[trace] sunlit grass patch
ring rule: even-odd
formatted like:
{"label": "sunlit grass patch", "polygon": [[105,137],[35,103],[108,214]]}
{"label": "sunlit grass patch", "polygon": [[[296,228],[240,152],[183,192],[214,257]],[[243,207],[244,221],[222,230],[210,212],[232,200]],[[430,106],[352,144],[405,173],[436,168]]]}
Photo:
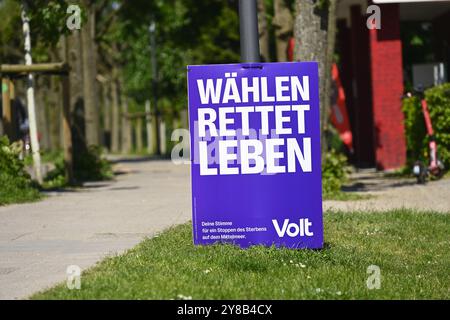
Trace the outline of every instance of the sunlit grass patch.
{"label": "sunlit grass patch", "polygon": [[[68,290],[65,283],[47,291],[33,295],[34,299],[177,299],[186,297],[196,299],[444,299],[450,298],[450,261],[449,240],[450,214],[424,213],[407,210],[395,210],[382,213],[344,212],[327,212],[324,217],[326,246],[321,250],[296,250],[269,248],[258,246],[243,250],[232,245],[196,246],[192,245],[192,230],[190,224],[185,224],[169,229],[158,236],[144,241],[123,255],[108,258],[81,275],[81,290]],[[379,266],[381,274],[381,289],[367,288],[368,267],[372,265]]]}

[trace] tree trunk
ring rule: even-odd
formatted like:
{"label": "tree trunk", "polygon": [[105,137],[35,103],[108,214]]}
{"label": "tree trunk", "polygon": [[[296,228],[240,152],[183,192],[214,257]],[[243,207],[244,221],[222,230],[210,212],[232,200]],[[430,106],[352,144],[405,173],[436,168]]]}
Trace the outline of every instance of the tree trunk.
{"label": "tree trunk", "polygon": [[293,33],[294,23],[292,14],[290,9],[285,0],[274,0],[274,15],[272,23],[275,29],[276,43],[277,61],[281,62],[288,61],[288,57],[287,52],[290,37],[292,37]]}
{"label": "tree trunk", "polygon": [[110,91],[111,81],[107,81],[109,82],[103,84],[102,89],[102,94],[103,100],[102,98],[103,114],[103,122],[104,136],[103,140],[105,145],[110,151],[111,147],[111,128],[112,116],[111,111],[112,107],[111,102]]}
{"label": "tree trunk", "polygon": [[159,126],[160,122],[155,115],[155,113],[153,113],[151,117],[151,126],[152,130],[151,135],[152,139],[151,144],[153,148],[153,154],[160,155],[161,153],[159,148],[158,150],[158,146],[160,146],[160,135]]}
{"label": "tree trunk", "polygon": [[10,141],[11,142],[13,142],[15,133],[14,134],[13,123],[12,110],[10,94],[10,79],[5,77],[3,78],[2,79],[2,102],[3,116],[4,130]]}
{"label": "tree trunk", "polygon": [[[37,126],[35,101],[34,82],[34,77],[32,73],[27,74],[27,104],[29,124],[29,128],[32,151],[33,163],[34,171],[36,179],[41,185],[43,182],[41,167],[41,163],[40,148],[38,136]],[[24,40],[25,58],[25,65],[32,65],[31,47],[31,43],[30,28],[29,19],[27,15],[27,6],[25,2],[23,2],[22,15]]]}
{"label": "tree trunk", "polygon": [[[69,88],[61,88],[69,93],[69,99],[68,106],[64,106],[65,100],[63,104],[66,119],[64,119],[63,126],[63,135],[65,130],[69,129],[70,133],[66,133],[63,140],[66,156],[72,159],[67,159],[67,170],[73,170],[73,155],[85,152],[87,146],[85,134],[85,129],[83,96],[84,92],[83,81],[83,64],[81,38],[81,32],[77,30],[73,30],[70,34],[65,36],[67,38],[63,43],[61,56],[63,56],[65,62],[69,63],[70,69],[69,75],[66,83],[62,85],[69,85]],[[70,142],[67,136],[70,134]],[[69,125],[70,128],[64,127]]]}
{"label": "tree trunk", "polygon": [[319,91],[321,119],[321,137],[322,151],[326,150],[327,143],[325,138],[324,130],[327,120],[326,101],[330,99],[328,95],[329,89],[325,88],[331,83],[327,79],[330,73],[327,63],[327,56],[328,50],[327,45],[328,39],[329,5],[323,4],[321,8],[320,2],[309,0],[296,0],[297,15],[294,28],[296,48],[295,53],[296,60],[303,61],[317,61],[319,65]]}
{"label": "tree trunk", "polygon": [[112,79],[110,88],[111,88],[112,112],[112,116],[111,139],[111,151],[114,153],[118,153],[120,150],[120,116],[119,95],[116,74],[117,73],[115,69],[113,69]]}
{"label": "tree trunk", "polygon": [[82,60],[81,37],[79,30],[75,30],[65,37],[68,37],[67,43],[68,47],[68,56],[66,57],[67,61],[70,65],[71,71],[69,74],[70,78],[71,108],[71,111],[75,110],[76,104],[82,99],[83,95],[83,67]]}
{"label": "tree trunk", "polygon": [[83,67],[83,83],[84,105],[85,132],[87,145],[99,145],[99,137],[100,133],[99,128],[99,115],[96,86],[96,47],[94,37],[95,39],[95,11],[93,7],[94,5],[88,0],[84,0],[83,3],[88,12],[87,13],[88,19],[84,24],[81,30],[82,53]]}
{"label": "tree trunk", "polygon": [[[329,9],[328,22],[327,49],[327,53],[325,66],[325,79],[326,81],[324,90],[325,92],[324,96],[325,96],[323,111],[321,115],[322,129],[325,133],[328,132],[329,121],[330,117],[331,103],[331,93],[332,77],[331,73],[334,56],[335,47],[336,29],[336,12],[337,0],[335,1],[330,1]],[[322,153],[325,153],[327,151],[327,147],[326,143],[322,143]]]}
{"label": "tree trunk", "polygon": [[138,152],[142,152],[143,148],[143,138],[142,140],[143,133],[142,128],[143,130],[142,121],[143,123],[143,118],[139,117],[136,120],[135,130],[136,144],[136,151]]}
{"label": "tree trunk", "polygon": [[[74,179],[73,164],[74,166],[73,155],[73,145],[72,132],[71,101],[71,93],[70,74],[61,76],[61,82],[62,106],[62,119],[61,123],[62,141],[63,150],[64,156],[65,172],[65,176],[69,184],[73,184],[75,182]],[[70,49],[68,37],[63,35],[61,43],[61,50],[64,63],[68,63],[70,56]]]}

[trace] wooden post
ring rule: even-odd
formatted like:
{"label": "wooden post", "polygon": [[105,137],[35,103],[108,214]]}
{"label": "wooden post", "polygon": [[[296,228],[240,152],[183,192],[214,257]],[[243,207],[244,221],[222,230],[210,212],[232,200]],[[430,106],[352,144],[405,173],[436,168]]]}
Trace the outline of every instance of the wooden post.
{"label": "wooden post", "polygon": [[2,95],[3,117],[3,123],[4,131],[7,136],[10,140],[11,143],[13,138],[12,125],[12,114],[11,105],[10,94],[9,79],[7,78],[2,78]]}
{"label": "wooden post", "polygon": [[70,79],[68,74],[63,76],[62,77],[63,111],[63,124],[62,122],[63,130],[63,144],[64,154],[65,172],[66,178],[69,184],[73,184],[74,180],[73,171],[73,160],[72,137],[71,130],[70,107],[71,103],[70,94]]}

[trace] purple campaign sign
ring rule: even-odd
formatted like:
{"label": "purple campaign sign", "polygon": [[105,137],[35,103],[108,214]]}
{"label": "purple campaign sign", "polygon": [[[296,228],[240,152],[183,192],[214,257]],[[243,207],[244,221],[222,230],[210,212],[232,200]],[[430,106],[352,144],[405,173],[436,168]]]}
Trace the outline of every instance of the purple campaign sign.
{"label": "purple campaign sign", "polygon": [[217,242],[233,243],[244,248],[253,245],[272,245],[296,248],[322,248],[323,244],[319,108],[318,75],[318,66],[316,62],[270,63],[188,66],[189,115],[191,139],[191,160],[193,235],[195,244],[211,244]]}

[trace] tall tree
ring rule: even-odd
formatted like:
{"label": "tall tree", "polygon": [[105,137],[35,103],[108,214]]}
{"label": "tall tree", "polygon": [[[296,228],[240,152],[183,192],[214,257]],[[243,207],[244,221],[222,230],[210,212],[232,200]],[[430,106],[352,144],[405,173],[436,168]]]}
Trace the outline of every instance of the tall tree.
{"label": "tall tree", "polygon": [[100,139],[99,117],[98,96],[96,78],[97,74],[96,55],[97,57],[95,38],[95,8],[94,1],[88,0],[83,0],[83,5],[86,12],[87,20],[83,25],[81,31],[82,62],[83,68],[83,87],[85,130],[86,141],[87,145],[99,145]]}

